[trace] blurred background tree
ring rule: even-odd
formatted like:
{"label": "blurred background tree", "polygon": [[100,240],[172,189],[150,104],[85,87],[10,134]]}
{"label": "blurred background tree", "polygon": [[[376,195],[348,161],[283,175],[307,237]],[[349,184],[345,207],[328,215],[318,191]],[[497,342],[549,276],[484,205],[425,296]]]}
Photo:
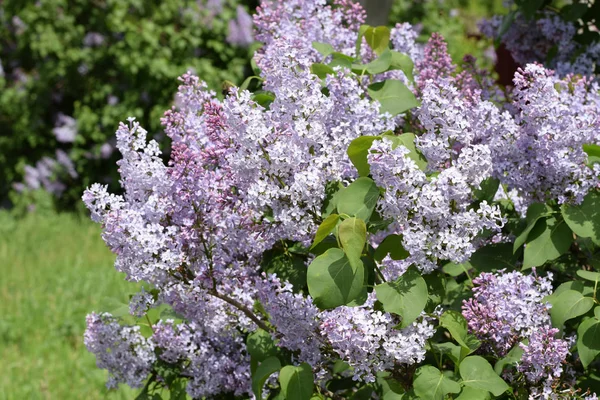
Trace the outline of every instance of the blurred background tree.
{"label": "blurred background tree", "polygon": [[35,191],[42,188],[58,199],[58,208],[72,208],[80,197],[83,189],[93,181],[116,184],[115,154],[113,136],[119,122],[132,115],[152,134],[160,134],[160,116],[171,106],[178,83],[177,77],[190,70],[207,82],[210,88],[219,91],[223,80],[240,83],[249,70],[249,48],[252,42],[252,21],[248,12],[256,7],[256,1],[221,0],[63,0],[4,0],[0,9],[0,205],[8,206],[7,194],[16,187],[17,195],[12,195],[13,203],[32,203],[41,195]]}

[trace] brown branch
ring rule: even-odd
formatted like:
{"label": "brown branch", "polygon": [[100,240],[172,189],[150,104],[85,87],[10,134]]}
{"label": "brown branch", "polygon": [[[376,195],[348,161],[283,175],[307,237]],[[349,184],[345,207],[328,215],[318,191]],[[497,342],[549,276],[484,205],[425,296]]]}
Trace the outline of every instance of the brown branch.
{"label": "brown branch", "polygon": [[225,295],[219,293],[215,290],[212,290],[207,293],[214,296],[235,307],[241,311],[249,318],[260,328],[268,332],[272,331],[266,324],[257,317],[254,313],[241,303],[236,300],[229,297]]}

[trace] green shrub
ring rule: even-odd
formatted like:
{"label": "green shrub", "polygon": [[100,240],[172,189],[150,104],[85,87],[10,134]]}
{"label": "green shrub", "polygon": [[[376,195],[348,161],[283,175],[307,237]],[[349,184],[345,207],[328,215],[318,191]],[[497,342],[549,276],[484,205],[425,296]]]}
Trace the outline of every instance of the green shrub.
{"label": "green shrub", "polygon": [[49,0],[45,1],[5,0],[0,11],[0,177],[0,204],[14,184],[25,178],[25,187],[31,189],[39,185],[53,192],[62,194],[59,205],[71,206],[90,182],[101,181],[117,185],[111,141],[119,122],[132,115],[147,127],[151,133],[161,133],[160,117],[172,102],[178,83],[176,78],[191,69],[217,91],[224,80],[241,82],[248,64],[248,46],[230,45],[227,41],[230,21],[238,21],[237,14],[256,6],[250,1],[226,0]]}

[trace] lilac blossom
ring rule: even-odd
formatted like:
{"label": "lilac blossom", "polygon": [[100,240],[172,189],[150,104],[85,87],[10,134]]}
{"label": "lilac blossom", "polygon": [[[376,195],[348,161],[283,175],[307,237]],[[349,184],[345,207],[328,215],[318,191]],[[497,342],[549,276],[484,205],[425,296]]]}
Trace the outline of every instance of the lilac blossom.
{"label": "lilac blossom", "polygon": [[151,366],[155,360],[154,347],[152,340],[144,338],[140,333],[138,326],[121,326],[116,319],[109,314],[94,314],[87,315],[87,328],[84,335],[84,342],[88,350],[96,356],[98,367],[109,370],[110,377],[107,384],[108,388],[116,388],[119,383],[125,383],[134,388],[141,388],[151,370]]}
{"label": "lilac blossom", "polygon": [[423,57],[423,47],[416,43],[418,32],[414,29],[412,25],[408,23],[397,23],[391,30],[390,39],[391,45],[394,50],[408,55],[414,62],[420,61]]}
{"label": "lilac blossom", "polygon": [[193,323],[174,325],[173,321],[162,321],[155,325],[152,340],[160,350],[159,358],[171,364],[183,364],[183,370],[182,375],[190,378],[187,385],[187,393],[194,398],[210,397],[222,393],[232,393],[238,396],[251,393],[250,380],[249,356],[244,349],[244,341],[241,335],[231,335],[231,331],[215,332],[210,332]]}
{"label": "lilac blossom", "polygon": [[581,145],[591,143],[599,144],[599,139],[597,133],[600,128],[600,97],[597,84],[591,84],[585,79],[571,77],[561,80],[554,77],[552,72],[536,64],[530,64],[515,74],[515,87],[513,105],[517,111],[514,117],[514,124],[507,125],[503,135],[496,135],[495,154],[495,174],[510,189],[514,188],[528,201],[543,201],[555,197],[560,203],[567,202],[580,203],[590,189],[598,186],[598,177],[600,172],[597,167],[589,168],[585,166],[587,156]]}
{"label": "lilac blossom", "polygon": [[476,97],[466,98],[452,80],[429,81],[423,89],[422,104],[416,115],[425,132],[417,138],[417,145],[428,161],[431,170],[453,163],[465,146],[486,145],[490,148],[492,167],[491,175],[507,186],[508,191],[516,190],[526,204],[556,198],[561,202],[579,203],[590,189],[598,185],[598,167],[590,168],[585,165],[587,157],[582,148],[583,144],[599,142],[596,133],[600,126],[599,110],[600,98],[597,85],[585,79],[570,77],[562,80],[554,77],[552,72],[537,64],[529,64],[515,75],[515,88],[509,110],[502,111],[489,101],[483,101]]}
{"label": "lilac blossom", "polygon": [[547,326],[543,326],[533,331],[528,338],[529,344],[519,344],[523,350],[523,354],[517,368],[518,371],[523,373],[530,384],[537,384],[544,379],[550,381],[560,378],[563,371],[562,365],[569,353],[569,346],[566,340],[555,338],[560,330]]}
{"label": "lilac blossom", "polygon": [[391,314],[371,309],[376,298],[372,294],[364,305],[359,307],[339,307],[333,310],[323,312],[320,328],[321,333],[330,343],[336,353],[354,369],[353,379],[368,382],[374,382],[376,372],[385,370],[397,364],[405,364],[409,365],[422,361],[425,356],[425,343],[436,331],[426,317],[422,316],[405,329],[397,329],[398,321]]}
{"label": "lilac blossom", "polygon": [[334,2],[334,6],[327,5],[326,0],[270,0],[263,2],[257,10],[254,20],[257,30],[256,40],[264,43],[268,47],[272,42],[282,38],[295,38],[298,51],[308,51],[312,58],[312,62],[320,61],[318,52],[312,48],[312,41],[330,43],[337,50],[353,56],[355,52],[355,43],[358,29],[366,18],[366,14],[360,5],[346,0],[338,0]]}
{"label": "lilac blossom", "polygon": [[137,317],[141,317],[154,305],[155,301],[152,295],[146,291],[143,287],[142,290],[134,295],[130,300],[129,306],[129,310],[130,314]]}
{"label": "lilac blossom", "polygon": [[298,293],[293,293],[291,284],[283,282],[273,274],[258,285],[258,298],[269,315],[271,324],[277,329],[279,345],[293,351],[299,351],[298,362],[306,362],[312,365],[319,365],[322,361],[322,355],[321,350],[322,340],[318,334],[319,323],[317,318],[320,312],[313,304],[311,298]]}
{"label": "lilac blossom", "polygon": [[424,49],[424,53],[422,59],[416,64],[416,68],[419,72],[417,80],[417,85],[420,91],[422,90],[428,80],[433,79],[447,78],[453,74],[456,68],[447,50],[447,45],[442,36],[437,33],[433,33]]}
{"label": "lilac blossom", "polygon": [[497,274],[483,273],[474,279],[473,297],[463,302],[462,312],[468,322],[469,330],[475,334],[483,343],[483,348],[502,358],[513,346],[542,328],[550,326],[549,304],[543,301],[544,297],[550,295],[552,291],[551,281],[552,275],[543,278],[534,273],[528,276],[516,271]]}
{"label": "lilac blossom", "polygon": [[56,159],[47,156],[38,161],[35,166],[27,165],[24,168],[24,183],[16,184],[15,189],[21,192],[32,190],[42,189],[54,195],[60,196],[68,186],[60,180],[66,177],[65,173],[72,178],[77,178],[78,174],[70,157],[63,150],[59,149],[56,152]]}
{"label": "lilac blossom", "polygon": [[388,232],[402,234],[403,246],[411,254],[406,260],[396,261],[384,259],[383,271],[387,278],[394,279],[401,275],[413,263],[420,269],[426,273],[436,269],[438,260],[451,260],[458,263],[466,261],[476,249],[473,243],[475,237],[486,229],[499,230],[504,222],[497,207],[482,201],[477,210],[469,208],[473,200],[472,188],[479,187],[482,180],[489,176],[491,168],[490,153],[485,146],[481,146],[464,150],[451,167],[442,170],[438,176],[429,180],[424,172],[420,171],[414,161],[407,156],[408,151],[403,145],[393,149],[392,142],[384,137],[382,141],[377,141],[372,145],[368,159],[374,181],[381,187],[387,190],[377,206],[382,216],[393,221]]}

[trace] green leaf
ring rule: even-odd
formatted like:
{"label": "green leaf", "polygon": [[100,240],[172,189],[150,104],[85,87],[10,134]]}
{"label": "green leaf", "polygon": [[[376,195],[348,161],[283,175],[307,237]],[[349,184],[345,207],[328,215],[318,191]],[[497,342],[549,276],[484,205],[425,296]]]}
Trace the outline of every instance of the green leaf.
{"label": "green leaf", "polygon": [[592,164],[600,162],[600,146],[595,144],[584,144],[583,147],[584,152],[588,155],[588,164]]}
{"label": "green leaf", "polygon": [[332,67],[337,66],[342,66],[349,69],[352,69],[352,65],[354,61],[355,60],[351,57],[339,52],[335,52],[330,55],[332,55],[332,59],[330,63],[328,64]]}
{"label": "green leaf", "polygon": [[413,74],[414,64],[412,60],[408,55],[395,51],[391,51],[391,56],[392,54],[390,69],[395,70],[401,70],[411,82],[414,82],[414,76]]}
{"label": "green leaf", "polygon": [[547,296],[547,301],[551,301],[550,299],[556,297],[565,291],[570,290],[574,290],[579,292],[586,296],[592,295],[593,291],[593,288],[589,286],[584,282],[580,281],[567,281],[558,286],[550,296]]}
{"label": "green leaf", "polygon": [[360,176],[368,176],[370,173],[370,167],[367,160],[368,158],[369,149],[371,148],[372,144],[375,140],[380,140],[380,137],[374,136],[360,136],[351,142],[348,148],[347,153],[351,161],[356,168]]}
{"label": "green leaf", "polygon": [[337,202],[340,194],[344,187],[340,182],[330,182],[326,184],[325,191],[326,196],[322,208],[322,216],[326,217],[333,213],[333,212],[337,207]]}
{"label": "green leaf", "polygon": [[552,210],[543,203],[535,203],[530,205],[527,211],[526,218],[527,225],[525,229],[519,234],[515,240],[513,250],[514,253],[525,243],[529,234],[536,224],[539,219],[544,217],[551,216]]}
{"label": "green leaf", "polygon": [[377,373],[376,382],[379,391],[382,395],[381,400],[400,400],[404,398],[405,391],[401,384],[397,381],[389,376],[389,372],[382,371],[382,372]]}
{"label": "green leaf", "polygon": [[596,191],[590,191],[584,198],[582,203],[578,205],[572,205],[562,204],[561,211],[564,219],[567,224],[576,235],[583,237],[589,237],[595,243],[600,245],[600,194]]}
{"label": "green leaf", "polygon": [[438,305],[442,304],[446,296],[446,277],[439,272],[435,272],[423,276],[426,282],[428,290],[428,302],[425,308],[427,312],[433,312]]}
{"label": "green leaf", "polygon": [[573,4],[569,4],[562,7],[561,11],[561,15],[565,20],[575,22],[582,17],[587,12],[588,8],[587,3],[575,3]]}
{"label": "green leaf", "polygon": [[489,203],[492,203],[498,190],[500,183],[498,179],[490,177],[481,182],[479,189],[474,190],[474,194],[479,201],[485,201]]}
{"label": "green leaf", "polygon": [[532,267],[543,265],[545,262],[556,259],[567,251],[573,241],[572,231],[563,220],[558,220],[554,217],[550,217],[545,220],[538,221],[533,229],[528,236],[527,246],[525,247],[523,265],[523,269],[528,269]]}
{"label": "green leaf", "polygon": [[330,55],[335,52],[334,48],[331,44],[327,43],[323,43],[314,41],[312,43],[312,47],[318,51],[324,58]]}
{"label": "green leaf", "polygon": [[419,106],[419,103],[413,93],[407,88],[405,84],[398,80],[389,79],[382,82],[374,83],[368,86],[368,94],[373,99],[379,101],[380,105],[380,112],[383,113],[389,112],[393,116],[400,114],[412,108]]}
{"label": "green leaf", "polygon": [[352,64],[352,71],[358,75],[362,75],[366,72],[372,75],[380,74],[389,70],[391,65],[392,59],[392,55],[390,51],[386,49],[381,55],[372,61],[366,64]]}
{"label": "green leaf", "polygon": [[311,248],[312,249],[318,244],[326,238],[335,228],[339,220],[339,214],[331,214],[323,221],[317,230],[314,241],[313,242]]}
{"label": "green leaf", "polygon": [[470,387],[491,392],[494,396],[499,396],[505,392],[509,387],[504,380],[497,375],[492,367],[487,360],[480,356],[469,356],[462,361],[459,367],[460,374],[463,380],[462,382],[464,386]]}
{"label": "green leaf", "polygon": [[449,263],[445,264],[442,268],[443,272],[451,276],[455,277],[460,275],[463,273],[468,273],[468,271],[471,267],[471,266],[468,262],[466,263],[459,264],[453,263]]}
{"label": "green leaf", "polygon": [[503,374],[502,373],[504,368],[508,365],[515,365],[520,361],[524,351],[523,350],[518,342],[506,355],[505,357],[497,361],[494,367],[495,372],[499,375]]}
{"label": "green leaf", "polygon": [[517,0],[516,2],[519,6],[524,16],[529,20],[533,18],[538,10],[543,6],[545,0]]}
{"label": "green leaf", "polygon": [[409,132],[396,135],[389,131],[384,133],[383,137],[390,139],[393,143],[392,149],[394,149],[401,144],[409,150],[408,156],[413,160],[422,171],[425,171],[427,167],[427,161],[423,155],[416,149],[415,142],[415,137],[414,133]]}
{"label": "green leaf", "polygon": [[583,279],[588,280],[594,282],[600,282],[600,273],[596,272],[589,271],[583,270],[577,270],[576,274]]}
{"label": "green leaf", "polygon": [[269,357],[264,360],[257,368],[252,377],[252,388],[254,393],[258,399],[262,399],[262,389],[265,383],[269,376],[276,372],[280,370],[281,364],[278,358],[274,357]]}
{"label": "green leaf", "polygon": [[351,263],[342,250],[337,248],[331,248],[321,255],[315,258],[308,267],[307,280],[309,292],[317,306],[322,309],[334,308],[339,306],[348,304],[362,293],[363,289],[365,272],[362,263]]}
{"label": "green leaf", "polygon": [[461,344],[461,358],[463,358],[477,349],[480,345],[480,343],[475,336],[468,334],[467,325],[467,321],[461,313],[453,310],[448,310],[443,313],[439,320],[440,326],[446,328],[457,343]]}
{"label": "green leaf", "polygon": [[[584,368],[587,368],[590,363],[600,354],[600,322],[597,317],[587,319],[580,324],[577,331],[578,335],[577,344],[578,353]],[[594,311],[595,311],[600,310],[600,307],[596,307]]]}
{"label": "green leaf", "polygon": [[374,391],[373,386],[369,384],[366,384],[361,387],[360,387],[354,392],[350,398],[350,400],[370,400],[374,397],[372,397]]}
{"label": "green leaf", "polygon": [[364,35],[367,43],[375,53],[379,55],[383,53],[388,48],[389,44],[391,31],[387,26],[380,26],[376,27],[369,27],[365,30]]}
{"label": "green leaf", "polygon": [[426,400],[443,400],[448,393],[459,393],[461,389],[460,385],[447,377],[438,369],[429,365],[427,365],[419,368],[416,372],[413,384],[414,392],[420,398]]}
{"label": "green leaf", "polygon": [[366,24],[364,24],[360,26],[356,42],[356,46],[355,53],[357,55],[361,54],[362,40],[367,30],[367,29],[371,28],[371,26]]}
{"label": "green leaf", "polygon": [[587,313],[593,306],[595,301],[590,297],[584,297],[580,292],[573,290],[567,290],[555,297],[550,296],[548,300],[552,305],[550,312],[553,326],[557,328],[561,329],[565,321]]}
{"label": "green leaf", "polygon": [[487,400],[491,398],[490,393],[486,390],[478,389],[471,387],[464,387],[460,394],[455,400]]}
{"label": "green leaf", "polygon": [[340,225],[338,229],[338,236],[343,249],[348,259],[352,262],[360,262],[360,260],[364,246],[366,242],[366,223],[361,219],[353,217],[344,220]]}
{"label": "green leaf", "polygon": [[377,298],[383,305],[385,311],[399,315],[403,318],[399,327],[404,328],[410,325],[420,314],[426,306],[428,298],[427,286],[425,281],[417,270],[410,268],[395,281],[385,283],[375,286]]}
{"label": "green leaf", "polygon": [[443,313],[439,320],[439,325],[447,329],[453,338],[462,346],[467,346],[465,339],[467,334],[467,322],[463,315],[456,311],[452,310],[448,310]]}
{"label": "green leaf", "polygon": [[275,100],[275,96],[273,94],[266,92],[257,92],[259,93],[255,93],[252,97],[254,101],[260,105],[265,108],[268,108],[271,103]]}
{"label": "green leaf", "polygon": [[471,267],[480,272],[488,272],[505,268],[513,268],[518,258],[517,256],[513,254],[513,246],[509,243],[494,243],[480,248],[472,255],[468,263]]}
{"label": "green leaf", "polygon": [[246,78],[239,88],[241,90],[247,90],[252,80],[256,79],[257,81],[261,82],[265,79],[263,79],[259,76],[251,76],[247,78]]}
{"label": "green leaf", "polygon": [[461,348],[462,347],[450,342],[437,343],[433,342],[430,345],[432,349],[442,355],[448,356],[456,365],[459,365],[461,358]]}
{"label": "green leaf", "polygon": [[374,259],[379,262],[385,258],[389,253],[391,260],[401,260],[406,259],[409,255],[408,251],[405,250],[402,243],[402,236],[395,234],[390,234],[381,242],[375,251],[374,255]]}
{"label": "green leaf", "polygon": [[271,336],[271,334],[261,329],[258,329],[248,335],[246,342],[248,352],[255,361],[262,362],[266,359],[274,356],[279,353],[279,348],[275,344]]}
{"label": "green leaf", "polygon": [[281,388],[286,400],[310,400],[312,396],[314,384],[314,379],[312,369],[308,363],[303,363],[298,366],[291,366],[289,365],[282,368],[279,374],[279,380]]}
{"label": "green leaf", "polygon": [[319,77],[319,78],[324,79],[327,75],[334,74],[334,70],[328,65],[323,64],[319,63],[315,63],[311,65],[311,72]]}
{"label": "green leaf", "polygon": [[271,274],[275,274],[280,278],[291,283],[296,290],[302,290],[306,285],[306,267],[304,257],[292,253],[289,248],[285,251],[280,248],[274,248],[263,253],[263,258],[261,262],[261,267],[264,272]]}
{"label": "green leaf", "polygon": [[379,189],[372,179],[365,177],[360,177],[347,187],[340,192],[337,201],[337,209],[339,214],[346,214],[350,216],[355,216],[365,221],[368,221],[375,207],[380,194]]}

